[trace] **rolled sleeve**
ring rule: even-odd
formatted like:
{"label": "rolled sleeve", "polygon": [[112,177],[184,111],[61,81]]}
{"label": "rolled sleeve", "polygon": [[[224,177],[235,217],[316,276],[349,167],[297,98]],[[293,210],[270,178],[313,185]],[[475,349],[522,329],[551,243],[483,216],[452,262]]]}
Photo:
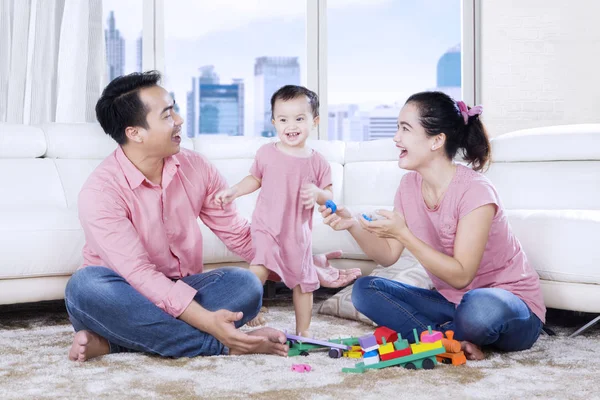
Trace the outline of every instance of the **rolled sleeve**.
{"label": "rolled sleeve", "polygon": [[226,246],[230,250],[249,263],[254,258],[254,252],[252,245],[250,226],[249,222],[238,213],[235,204],[231,204],[225,208],[218,207],[214,201],[214,196],[220,191],[228,187],[226,181],[218,171],[212,164],[208,164],[206,168],[207,190],[206,196],[201,208],[199,217],[206,225]]}
{"label": "rolled sleeve", "polygon": [[188,306],[192,301],[197,291],[182,281],[174,282],[158,270],[157,266],[151,262],[150,258],[138,234],[128,216],[127,208],[121,201],[119,196],[108,191],[103,191],[92,189],[83,189],[79,196],[79,215],[85,236],[87,245],[100,257],[107,267],[112,269],[119,274],[135,289],[157,306],[174,317],[178,317]]}

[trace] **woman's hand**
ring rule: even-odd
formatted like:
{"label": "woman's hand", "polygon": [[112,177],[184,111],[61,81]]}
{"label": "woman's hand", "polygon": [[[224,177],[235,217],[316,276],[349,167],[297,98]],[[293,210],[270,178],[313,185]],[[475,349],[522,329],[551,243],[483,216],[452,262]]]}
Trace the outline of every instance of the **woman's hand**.
{"label": "woman's hand", "polygon": [[323,205],[319,207],[319,211],[324,218],[323,222],[328,225],[333,229],[337,231],[347,230],[354,226],[357,222],[352,216],[350,212],[343,206],[338,206],[336,213],[332,213],[330,208]]}
{"label": "woman's hand", "polygon": [[375,212],[384,218],[372,221],[368,221],[363,218],[359,218],[360,225],[366,230],[382,238],[391,238],[400,241],[402,237],[408,230],[404,217],[400,213],[393,211],[379,210]]}

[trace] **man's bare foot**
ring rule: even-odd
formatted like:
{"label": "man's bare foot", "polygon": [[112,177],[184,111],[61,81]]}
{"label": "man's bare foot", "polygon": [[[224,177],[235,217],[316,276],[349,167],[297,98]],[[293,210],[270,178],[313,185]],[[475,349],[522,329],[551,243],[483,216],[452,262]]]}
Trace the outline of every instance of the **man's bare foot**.
{"label": "man's bare foot", "polygon": [[83,330],[78,332],[75,334],[71,348],[69,352],[69,359],[73,361],[78,361],[82,362],[98,356],[109,354],[110,348],[107,340],[96,334],[90,331]]}
{"label": "man's bare foot", "polygon": [[467,359],[470,360],[482,360],[485,358],[484,354],[479,346],[476,345],[467,341],[461,341],[461,349],[464,353]]}
{"label": "man's bare foot", "polygon": [[284,333],[273,328],[265,327],[247,333],[248,335],[257,336],[261,336],[267,339],[263,342],[253,351],[246,353],[232,349],[230,349],[230,355],[255,354],[273,354],[287,357],[289,348],[286,344],[287,339]]}
{"label": "man's bare foot", "polygon": [[265,313],[268,313],[268,308],[263,306],[260,310],[258,315],[253,319],[245,324],[251,327],[256,327],[261,326],[266,324],[266,319],[264,316]]}

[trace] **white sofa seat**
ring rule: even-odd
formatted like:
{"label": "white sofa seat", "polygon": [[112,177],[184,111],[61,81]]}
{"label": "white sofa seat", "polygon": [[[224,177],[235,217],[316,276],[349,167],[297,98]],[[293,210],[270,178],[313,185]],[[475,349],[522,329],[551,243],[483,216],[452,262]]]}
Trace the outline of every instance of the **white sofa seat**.
{"label": "white sofa seat", "polygon": [[[600,247],[597,243],[600,236],[600,124],[542,128],[505,134],[493,141],[493,164],[487,174],[497,187],[513,228],[532,264],[541,277],[546,306],[563,309],[600,313]],[[81,187],[91,172],[117,145],[95,124],[51,124],[36,126],[0,124],[0,305],[62,298],[68,277],[81,265],[84,239],[77,215],[77,197]],[[378,208],[392,209],[395,192],[404,173],[397,165],[397,150],[389,139],[369,142],[312,141],[311,145],[325,156],[332,168],[335,201],[357,213],[370,212]],[[184,139],[182,146],[202,153],[215,164],[231,185],[247,175],[257,149],[272,139],[210,135],[191,140]],[[315,211],[313,238],[315,254],[342,249],[345,258],[333,263],[340,268],[359,266],[366,275],[374,266],[347,232],[335,232],[323,224],[320,215]],[[238,257],[231,252],[199,221],[204,237],[204,259],[207,269],[224,265],[244,265]],[[250,220],[257,196],[257,192],[236,201],[240,213]]]}

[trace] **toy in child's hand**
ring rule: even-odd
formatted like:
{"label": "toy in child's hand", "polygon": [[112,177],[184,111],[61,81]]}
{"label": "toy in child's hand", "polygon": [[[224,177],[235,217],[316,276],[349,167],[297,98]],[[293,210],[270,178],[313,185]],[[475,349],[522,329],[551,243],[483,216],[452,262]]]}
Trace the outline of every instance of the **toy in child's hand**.
{"label": "toy in child's hand", "polygon": [[362,216],[364,219],[370,222],[374,221],[373,220],[372,218],[363,213]]}
{"label": "toy in child's hand", "polygon": [[331,209],[332,214],[336,212],[337,210],[337,206],[332,200],[328,200],[325,202],[325,206],[330,209]]}

